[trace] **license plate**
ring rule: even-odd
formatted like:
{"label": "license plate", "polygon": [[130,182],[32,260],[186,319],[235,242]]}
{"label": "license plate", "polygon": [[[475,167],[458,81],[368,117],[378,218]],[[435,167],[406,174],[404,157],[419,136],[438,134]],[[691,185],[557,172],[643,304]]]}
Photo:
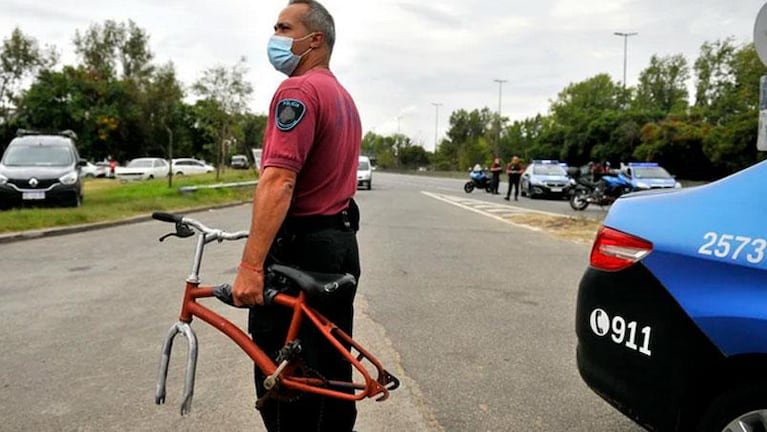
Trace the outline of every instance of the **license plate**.
{"label": "license plate", "polygon": [[551,188],[551,192],[562,192],[562,188]]}
{"label": "license plate", "polygon": [[44,200],[45,198],[45,192],[43,191],[36,191],[34,192],[23,192],[22,195],[22,199],[25,200]]}

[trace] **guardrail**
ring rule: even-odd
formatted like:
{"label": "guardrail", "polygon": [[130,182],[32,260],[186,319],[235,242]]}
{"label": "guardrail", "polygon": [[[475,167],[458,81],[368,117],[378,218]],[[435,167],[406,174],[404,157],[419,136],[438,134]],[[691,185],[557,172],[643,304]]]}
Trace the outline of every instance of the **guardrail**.
{"label": "guardrail", "polygon": [[258,183],[257,179],[252,181],[238,182],[223,183],[208,185],[191,186],[187,186],[179,187],[179,191],[183,194],[189,194],[201,189],[209,189],[230,188],[256,186]]}

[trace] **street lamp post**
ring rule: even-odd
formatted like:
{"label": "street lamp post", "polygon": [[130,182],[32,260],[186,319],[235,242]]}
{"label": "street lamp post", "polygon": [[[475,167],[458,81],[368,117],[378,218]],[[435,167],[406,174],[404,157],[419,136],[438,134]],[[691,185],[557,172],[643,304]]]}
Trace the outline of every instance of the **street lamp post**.
{"label": "street lamp post", "polygon": [[443,104],[441,103],[436,103],[432,102],[432,106],[433,104],[435,108],[435,131],[434,146],[434,150],[436,154],[438,143],[438,119],[439,107]]}
{"label": "street lamp post", "polygon": [[626,87],[626,80],[627,58],[627,43],[628,37],[635,36],[639,34],[636,32],[624,33],[626,32],[614,32],[614,35],[619,36],[624,38],[624,54],[623,77],[623,82],[624,94]]}
{"label": "street lamp post", "polygon": [[502,87],[503,83],[508,82],[508,80],[494,79],[494,82],[497,82],[499,84],[499,88],[497,120],[497,134],[495,144],[494,153],[494,157],[498,157],[499,152],[500,138],[501,121],[502,97]]}

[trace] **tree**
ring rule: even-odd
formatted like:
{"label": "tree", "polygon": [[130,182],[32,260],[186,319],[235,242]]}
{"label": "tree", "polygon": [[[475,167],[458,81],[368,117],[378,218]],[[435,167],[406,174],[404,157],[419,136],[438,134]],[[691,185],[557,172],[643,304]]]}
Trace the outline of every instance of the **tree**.
{"label": "tree", "polygon": [[684,113],[688,106],[688,92],[686,83],[689,78],[689,68],[684,55],[678,54],[670,56],[662,57],[653,54],[650,61],[650,65],[640,73],[634,106],[637,110],[658,111],[665,113]]}
{"label": "tree", "polygon": [[757,160],[755,144],[757,135],[758,121],[759,83],[760,78],[767,70],[758,58],[753,43],[737,47],[732,38],[721,41],[704,43],[701,49],[701,54],[695,64],[695,69],[697,76],[696,109],[712,126],[703,143],[703,152],[717,169],[716,174],[724,174],[742,169]]}
{"label": "tree", "polygon": [[588,159],[594,146],[603,142],[607,133],[603,127],[590,126],[593,121],[597,120],[607,112],[614,112],[622,109],[623,87],[616,84],[608,74],[600,74],[581,82],[571,84],[559,93],[557,100],[553,101],[551,107],[551,123],[547,133],[550,138],[548,144],[560,150],[552,155],[534,154],[536,158],[549,157],[569,161],[584,161]]}
{"label": "tree", "polygon": [[112,20],[106,20],[103,25],[95,24],[91,25],[84,33],[77,31],[74,38],[75,50],[80,57],[84,67],[93,74],[96,79],[108,80],[117,78],[117,68],[119,63],[121,79],[131,79],[142,83],[151,76],[153,69],[151,62],[153,55],[148,45],[149,39],[148,34],[131,20],[126,23],[119,23]]}
{"label": "tree", "polygon": [[703,152],[703,142],[711,127],[699,116],[683,114],[669,114],[666,118],[660,121],[646,124],[642,130],[642,144],[635,149],[633,155],[637,160],[646,161],[655,161],[660,163],[680,177],[690,179],[704,179],[710,177],[712,168],[710,162]]}
{"label": "tree", "polygon": [[17,26],[12,32],[10,38],[4,39],[0,53],[0,124],[5,124],[11,119],[11,115],[15,110],[20,94],[22,81],[34,75],[42,70],[50,69],[57,61],[57,53],[53,47],[41,48],[34,38],[24,35]]}
{"label": "tree", "polygon": [[193,92],[210,102],[209,109],[205,113],[208,118],[208,124],[214,128],[218,146],[216,154],[217,179],[220,175],[220,167],[225,158],[226,144],[233,143],[232,129],[237,115],[247,112],[247,103],[253,91],[252,85],[244,78],[247,71],[246,60],[243,56],[239,62],[230,69],[220,66],[213,67],[204,71],[203,75],[193,86]]}

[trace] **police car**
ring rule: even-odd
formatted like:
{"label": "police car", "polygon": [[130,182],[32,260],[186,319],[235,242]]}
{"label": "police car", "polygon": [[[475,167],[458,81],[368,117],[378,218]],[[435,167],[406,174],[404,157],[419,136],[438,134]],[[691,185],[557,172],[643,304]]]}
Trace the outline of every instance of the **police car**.
{"label": "police car", "polygon": [[577,363],[582,378],[601,397],[641,425],[653,431],[767,431],[767,249],[767,197],[760,191],[767,172],[766,161],[719,181],[695,188],[648,192],[626,195],[613,204],[594,242],[588,267],[580,282],[576,311]]}
{"label": "police car", "polygon": [[657,163],[651,162],[633,162],[626,164],[622,164],[620,172],[630,181],[633,190],[644,190],[674,188],[681,188],[682,186],[672,175]]}
{"label": "police car", "polygon": [[570,187],[575,183],[567,174],[566,167],[556,160],[534,160],[525,170],[520,179],[520,190],[523,196],[528,196],[534,198],[541,196],[550,196],[565,197],[569,196]]}

